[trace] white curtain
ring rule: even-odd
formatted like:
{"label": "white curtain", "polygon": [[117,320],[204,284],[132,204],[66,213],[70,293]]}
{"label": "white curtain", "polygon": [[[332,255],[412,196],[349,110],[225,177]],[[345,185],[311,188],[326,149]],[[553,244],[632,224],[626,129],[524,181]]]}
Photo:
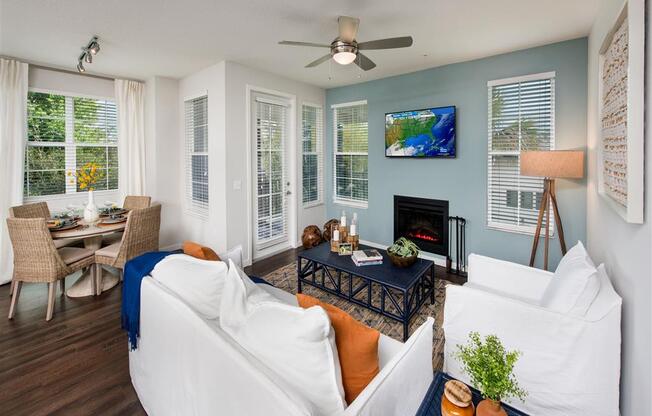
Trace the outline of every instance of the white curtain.
{"label": "white curtain", "polygon": [[118,147],[119,169],[119,187],[123,200],[125,195],[145,195],[145,147],[144,114],[145,85],[139,82],[127,80],[121,80],[115,79],[115,96],[117,101],[118,121]]}
{"label": "white curtain", "polygon": [[11,281],[13,266],[13,252],[6,225],[6,219],[9,214],[9,207],[22,204],[23,192],[23,175],[27,120],[28,65],[17,61],[0,58],[0,222],[0,285]]}

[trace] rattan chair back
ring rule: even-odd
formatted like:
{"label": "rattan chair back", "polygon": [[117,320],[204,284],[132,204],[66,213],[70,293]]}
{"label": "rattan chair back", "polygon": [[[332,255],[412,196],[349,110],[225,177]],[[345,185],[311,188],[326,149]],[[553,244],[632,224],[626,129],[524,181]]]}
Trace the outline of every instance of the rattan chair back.
{"label": "rattan chair back", "polygon": [[48,207],[47,202],[38,202],[36,203],[24,204],[22,205],[11,207],[9,213],[11,218],[40,218],[51,219],[51,214]]}
{"label": "rattan chair back", "polygon": [[123,208],[130,210],[146,208],[150,207],[151,203],[151,196],[138,196],[130,195],[125,197],[123,205]]}

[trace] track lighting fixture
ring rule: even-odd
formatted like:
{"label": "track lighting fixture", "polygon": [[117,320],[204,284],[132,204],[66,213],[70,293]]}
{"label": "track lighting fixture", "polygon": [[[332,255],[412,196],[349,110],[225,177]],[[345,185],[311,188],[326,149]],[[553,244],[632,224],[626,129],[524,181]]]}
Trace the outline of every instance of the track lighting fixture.
{"label": "track lighting fixture", "polygon": [[83,52],[81,54],[78,58],[77,70],[81,73],[86,72],[83,64],[85,62],[89,64],[93,63],[93,56],[98,54],[100,50],[100,47],[97,36],[93,36],[86,46],[81,48]]}

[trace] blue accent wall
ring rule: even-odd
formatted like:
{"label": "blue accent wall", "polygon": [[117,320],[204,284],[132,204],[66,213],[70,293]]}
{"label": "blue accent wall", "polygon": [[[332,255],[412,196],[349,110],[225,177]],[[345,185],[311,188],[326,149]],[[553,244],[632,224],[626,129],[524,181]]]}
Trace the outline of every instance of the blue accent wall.
{"label": "blue accent wall", "polygon": [[[325,192],[328,218],[339,217],[342,208],[350,215],[358,211],[361,239],[387,245],[393,241],[393,195],[402,195],[450,200],[450,214],[467,218],[467,254],[475,253],[528,264],[532,241],[532,236],[488,229],[487,224],[487,192],[488,112],[487,81],[550,71],[556,71],[556,105],[555,118],[556,149],[587,149],[587,38],[581,38],[477,60],[454,64],[349,86],[330,89],[326,91],[325,160]],[[367,209],[353,208],[333,203],[333,105],[358,100],[368,100],[369,122],[369,203]],[[391,112],[453,105],[457,107],[457,159],[386,158],[384,154],[384,114]],[[568,247],[586,239],[586,180],[557,180],[557,195]],[[550,267],[554,270],[561,256],[556,232],[550,247]],[[543,250],[541,239],[537,260],[540,266]],[[391,50],[376,53],[391,54]]]}

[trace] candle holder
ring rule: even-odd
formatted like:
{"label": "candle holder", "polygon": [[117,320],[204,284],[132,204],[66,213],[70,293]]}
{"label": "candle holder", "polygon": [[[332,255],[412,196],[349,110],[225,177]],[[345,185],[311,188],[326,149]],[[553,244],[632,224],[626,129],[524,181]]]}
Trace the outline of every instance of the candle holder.
{"label": "candle holder", "polygon": [[350,244],[351,244],[353,252],[359,249],[359,236],[357,235],[347,235],[346,242]]}
{"label": "candle holder", "polygon": [[339,225],[337,224],[332,224],[331,227],[331,234],[330,246],[331,252],[338,253],[339,253],[339,247],[341,239],[341,237],[339,234],[339,229],[338,231]]}

